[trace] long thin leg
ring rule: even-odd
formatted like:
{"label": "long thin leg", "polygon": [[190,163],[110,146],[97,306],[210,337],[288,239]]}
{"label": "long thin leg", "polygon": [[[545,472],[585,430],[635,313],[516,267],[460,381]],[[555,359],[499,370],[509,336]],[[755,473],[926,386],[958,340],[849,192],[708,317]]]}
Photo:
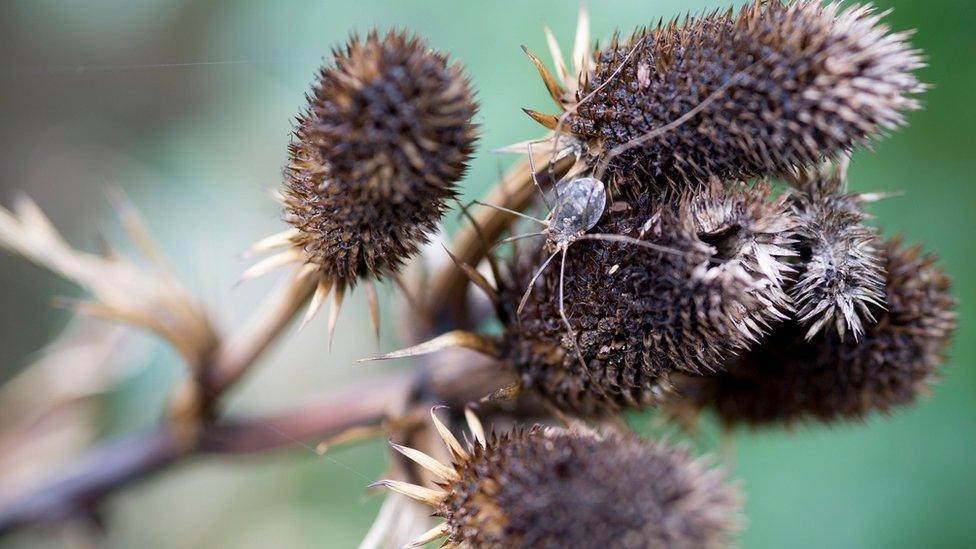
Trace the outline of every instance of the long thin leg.
{"label": "long thin leg", "polygon": [[537,171],[533,155],[532,146],[532,142],[527,142],[528,157],[533,183],[537,189],[548,211],[552,212],[552,205],[550,204],[546,195],[537,179]]}
{"label": "long thin leg", "polygon": [[576,335],[565,313],[564,302],[565,261],[569,245],[562,245],[562,250],[558,298],[559,298],[559,312],[563,322],[569,332],[571,338],[578,358],[584,372],[586,368],[586,364],[583,358],[582,353],[577,341]]}
{"label": "long thin leg", "polygon": [[480,241],[493,276],[497,284],[500,279],[500,271],[495,256],[491,253],[496,246],[489,244],[488,240],[485,236],[480,225],[469,212],[467,206],[456,200],[461,210],[461,214],[470,222]]}
{"label": "long thin leg", "polygon": [[676,119],[664,125],[649,131],[611,149],[600,162],[594,171],[594,177],[601,179],[610,163],[614,158],[627,151],[674,129],[682,125],[724,94],[730,88],[755,69],[760,66],[758,61],[737,74],[695,106]]}
{"label": "long thin leg", "polygon": [[567,110],[559,117],[554,131],[552,155],[549,162],[549,169],[554,178],[554,169],[555,161],[558,151],[558,144],[562,131],[564,125],[569,116],[576,113],[579,106],[587,102],[600,91],[615,79],[632,56],[643,42],[638,39],[620,63],[605,81],[585,96],[571,108]]}
{"label": "long thin leg", "polygon": [[513,210],[497,205],[491,204],[478,200],[474,200],[473,202],[480,205],[498,210],[542,224],[543,226],[547,226],[547,222],[541,219]]}
{"label": "long thin leg", "polygon": [[530,296],[535,283],[548,266],[553,259],[559,252],[559,250],[551,254],[533,276],[530,282],[529,282],[516,311],[516,318],[518,319],[527,301]]}
{"label": "long thin leg", "polygon": [[518,241],[526,238],[538,236],[542,236],[546,234],[545,232],[535,232],[533,233],[529,233],[516,235],[505,238],[498,241],[492,246],[492,250],[502,245],[509,243]]}
{"label": "long thin leg", "polygon": [[578,240],[594,240],[618,242],[632,244],[649,249],[680,256],[686,256],[690,255],[688,252],[669,247],[641,240],[631,237],[623,235],[599,233],[591,233],[579,236]]}

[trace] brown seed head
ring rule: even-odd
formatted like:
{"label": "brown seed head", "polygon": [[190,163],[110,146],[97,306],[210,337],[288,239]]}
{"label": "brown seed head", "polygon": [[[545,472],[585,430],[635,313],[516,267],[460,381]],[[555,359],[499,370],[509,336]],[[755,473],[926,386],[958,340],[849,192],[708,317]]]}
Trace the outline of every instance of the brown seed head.
{"label": "brown seed head", "polygon": [[843,167],[823,164],[816,168],[802,170],[794,181],[795,190],[790,193],[800,243],[802,272],[790,292],[797,304],[799,323],[809,327],[806,338],[811,338],[824,328],[835,330],[843,340],[848,329],[856,340],[864,330],[864,321],[873,322],[871,306],[883,306],[885,281],[877,231],[862,224],[869,217],[861,207],[872,195],[847,194]]}
{"label": "brown seed head", "polygon": [[308,108],[299,118],[286,171],[286,219],[299,230],[292,242],[304,250],[308,261],[319,266],[324,277],[351,286],[360,277],[378,277],[391,274],[426,241],[440,219],[447,200],[456,196],[456,184],[464,173],[474,145],[476,129],[472,119],[477,109],[470,86],[458,65],[449,65],[445,56],[430,49],[422,39],[391,31],[382,36],[373,31],[364,39],[353,37],[343,50],[334,51],[334,63],[322,69],[310,95]]}
{"label": "brown seed head", "polygon": [[740,505],[737,491],[726,483],[723,472],[706,469],[686,452],[659,444],[647,444],[632,436],[581,434],[562,429],[536,428],[495,437],[484,447],[476,447],[468,460],[455,465],[460,478],[436,514],[445,518],[450,526],[448,538],[455,543],[488,548],[531,547],[535,548],[594,547],[727,547],[737,524],[736,515]]}
{"label": "brown seed head", "polygon": [[452,449],[453,462],[449,467],[411,449],[396,448],[442,478],[438,490],[380,481],[393,489],[429,503],[446,522],[414,542],[413,547],[446,536],[446,546],[487,548],[680,547],[726,548],[740,525],[741,498],[736,487],[727,481],[724,471],[710,468],[684,450],[657,443],[647,443],[630,434],[601,434],[585,428],[571,429],[537,426],[527,430],[521,428],[499,435],[482,433],[476,418],[476,441],[462,447],[451,434],[443,435]]}
{"label": "brown seed head", "polygon": [[[615,42],[596,54],[596,66],[579,87],[578,100],[599,89],[589,101],[581,101],[570,125],[573,133],[586,143],[592,155],[599,156],[666,125],[699,108],[685,123],[651,139],[629,145],[633,147],[613,160],[611,170],[644,181],[699,184],[714,174],[725,180],[777,176],[847,150],[904,123],[903,111],[919,108],[917,102],[908,96],[924,89],[912,72],[923,65],[921,54],[906,43],[910,33],[891,33],[871,7],[855,7],[843,11],[838,3],[824,5],[818,0],[802,0],[784,5],[778,0],[756,0],[735,15],[731,10],[641,31],[623,43]],[[634,50],[616,77],[611,77]]]}
{"label": "brown seed head", "polygon": [[592,232],[629,236],[668,248],[670,252],[644,249],[633,244],[585,240],[571,244],[566,259],[563,303],[577,340],[581,358],[559,313],[559,259],[540,276],[518,320],[514,312],[529,281],[547,255],[540,247],[516,255],[512,279],[500,289],[505,329],[502,340],[502,354],[518,370],[525,388],[537,391],[562,410],[583,415],[596,415],[652,405],[669,388],[669,376],[676,371],[695,373],[718,369],[729,351],[744,348],[762,333],[765,323],[779,315],[776,310],[785,295],[780,286],[781,265],[777,257],[790,252],[780,245],[788,240],[788,214],[783,201],[767,201],[768,188],[713,185],[705,195],[688,194],[678,209],[658,206],[647,192],[628,202],[620,201],[610,205]]}
{"label": "brown seed head", "polygon": [[727,425],[744,424],[757,426],[805,421],[833,422],[846,419],[862,419],[872,411],[886,412],[911,403],[928,389],[945,357],[944,353],[955,328],[955,302],[949,293],[950,281],[931,255],[923,255],[918,247],[902,248],[897,240],[886,244],[883,250],[887,275],[885,286],[886,311],[875,307],[876,321],[868,324],[860,340],[843,339],[834,331],[821,332],[807,341],[803,327],[791,322],[779,327],[751,350],[731,360],[726,371],[678,380],[673,408],[680,414],[710,407]]}

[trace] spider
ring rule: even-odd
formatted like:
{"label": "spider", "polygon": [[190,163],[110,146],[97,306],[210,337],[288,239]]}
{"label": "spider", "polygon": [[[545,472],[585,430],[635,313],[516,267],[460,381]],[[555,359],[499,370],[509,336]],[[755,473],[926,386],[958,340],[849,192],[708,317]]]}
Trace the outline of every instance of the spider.
{"label": "spider", "polygon": [[585,366],[574,330],[565,312],[564,298],[566,257],[569,249],[574,243],[584,240],[596,240],[631,244],[656,251],[687,256],[686,252],[623,235],[603,233],[589,233],[602,217],[606,206],[607,196],[605,184],[599,179],[591,176],[583,176],[561,181],[553,187],[554,200],[550,203],[537,178],[530,143],[528,155],[533,181],[549,213],[545,220],[524,213],[480,201],[475,203],[524,218],[542,225],[541,231],[512,236],[499,241],[496,245],[532,237],[542,236],[546,238],[545,249],[551,252],[529,281],[516,310],[516,319],[519,319],[537,281],[557,255],[560,256],[560,271],[558,295],[560,316],[568,331],[580,363]]}

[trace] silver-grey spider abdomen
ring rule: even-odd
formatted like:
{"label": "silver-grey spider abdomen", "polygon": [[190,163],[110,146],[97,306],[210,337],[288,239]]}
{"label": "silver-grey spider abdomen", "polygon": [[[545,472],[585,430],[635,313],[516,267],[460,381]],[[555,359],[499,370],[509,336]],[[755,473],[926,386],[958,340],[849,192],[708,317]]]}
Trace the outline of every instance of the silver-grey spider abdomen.
{"label": "silver-grey spider abdomen", "polygon": [[595,226],[602,216],[606,203],[606,192],[604,184],[598,179],[591,177],[582,177],[558,183],[556,187],[556,198],[551,211],[548,228],[551,239],[558,242],[565,242],[588,231]]}

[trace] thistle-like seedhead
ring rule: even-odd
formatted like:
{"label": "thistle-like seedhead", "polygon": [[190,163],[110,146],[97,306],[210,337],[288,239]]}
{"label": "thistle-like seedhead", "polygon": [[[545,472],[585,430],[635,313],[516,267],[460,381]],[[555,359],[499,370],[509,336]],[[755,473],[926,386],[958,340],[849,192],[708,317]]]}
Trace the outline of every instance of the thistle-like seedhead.
{"label": "thistle-like seedhead", "polygon": [[323,277],[349,287],[360,277],[379,277],[391,274],[424,243],[441,218],[447,200],[456,196],[456,184],[464,174],[477,135],[473,119],[477,107],[468,81],[459,68],[418,38],[391,31],[382,36],[373,30],[365,39],[353,37],[343,50],[335,50],[333,63],[322,69],[310,95],[307,109],[299,118],[286,171],[285,218],[298,229],[291,243],[303,251],[307,262],[317,265]]}
{"label": "thistle-like seedhead", "polygon": [[[756,0],[736,14],[731,10],[646,29],[621,42],[616,41],[596,53],[596,65],[579,86],[575,111],[570,117],[571,131],[597,159],[615,151],[609,170],[658,188],[701,183],[714,175],[724,180],[774,177],[848,150],[904,123],[903,111],[919,108],[910,95],[924,90],[912,72],[923,65],[921,54],[907,43],[910,33],[891,33],[869,6],[843,10],[838,3],[824,5],[818,0],[802,0],[785,4],[777,0]],[[671,128],[683,115],[689,118]],[[658,135],[649,133],[666,128]]]}
{"label": "thistle-like seedhead", "polygon": [[[511,548],[617,547],[628,548],[661,547],[726,547],[739,527],[740,496],[721,470],[711,469],[685,451],[661,444],[647,443],[632,435],[596,433],[588,430],[547,427],[520,428],[503,434],[484,433],[478,424],[474,442],[463,447],[448,433],[454,461],[449,467],[411,449],[396,448],[442,478],[437,491],[413,486],[415,497],[429,503],[445,522],[410,546],[443,537],[450,547]],[[393,489],[411,495],[411,486],[380,481]]]}
{"label": "thistle-like seedhead", "polygon": [[499,291],[504,327],[500,354],[518,370],[524,388],[537,391],[562,410],[583,415],[597,415],[652,405],[669,389],[669,377],[676,372],[700,373],[719,369],[727,352],[744,348],[761,335],[767,322],[781,316],[783,257],[791,252],[782,246],[789,241],[789,216],[783,201],[769,201],[767,187],[722,186],[716,183],[706,194],[687,195],[679,208],[659,205],[649,193],[611,204],[592,232],[635,238],[659,247],[653,251],[630,243],[584,240],[571,245],[566,256],[562,303],[574,333],[570,332],[560,318],[560,276],[563,265],[557,263],[542,271],[519,316],[515,310],[527,285],[548,255],[542,247],[531,247],[516,255],[512,266],[513,278],[503,284]]}
{"label": "thistle-like seedhead", "polygon": [[931,255],[923,254],[919,247],[903,248],[896,239],[883,247],[886,276],[884,295],[888,310],[874,306],[875,320],[867,324],[860,340],[843,339],[834,331],[823,331],[808,340],[802,327],[794,322],[785,323],[747,352],[731,358],[725,371],[678,380],[673,407],[679,414],[706,408],[714,411],[724,423],[760,426],[807,421],[831,422],[863,419],[872,411],[888,412],[911,403],[919,396],[927,392],[945,358],[944,353],[956,325],[955,301],[950,294],[950,281]]}
{"label": "thistle-like seedhead", "polygon": [[873,195],[847,194],[844,161],[837,165],[827,163],[800,171],[793,181],[794,189],[789,195],[796,221],[802,262],[802,271],[790,292],[798,308],[798,321],[809,328],[806,337],[811,338],[824,329],[834,329],[842,340],[849,329],[855,340],[864,332],[864,321],[873,322],[871,306],[884,306],[884,273],[879,249],[879,238],[876,230],[862,223],[869,217],[862,209],[864,203],[873,199]]}
{"label": "thistle-like seedhead", "polygon": [[714,176],[703,190],[688,192],[680,205],[682,218],[692,220],[697,238],[713,248],[712,255],[722,268],[738,267],[744,269],[757,283],[757,297],[763,304],[767,312],[764,319],[783,318],[782,312],[792,310],[791,300],[784,289],[787,278],[794,270],[786,261],[796,255],[794,234],[796,223],[785,196],[771,197],[772,187],[762,182],[750,187],[741,181],[725,185]]}

